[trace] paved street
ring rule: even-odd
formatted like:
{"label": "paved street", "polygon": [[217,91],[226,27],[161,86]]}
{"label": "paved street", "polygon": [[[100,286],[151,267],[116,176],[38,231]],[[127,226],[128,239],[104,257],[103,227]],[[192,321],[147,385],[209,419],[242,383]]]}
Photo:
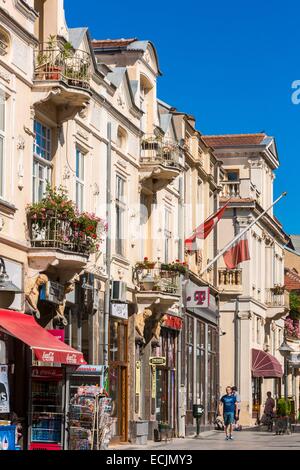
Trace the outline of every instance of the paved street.
{"label": "paved street", "polygon": [[199,439],[192,438],[182,439],[175,439],[170,443],[154,443],[144,448],[142,446],[130,445],[111,446],[109,450],[140,450],[144,449],[157,451],[164,450],[225,450],[229,449],[244,450],[300,450],[300,433],[296,433],[291,435],[276,435],[267,432],[244,430],[243,431],[234,433],[234,441],[225,441],[223,432],[213,431],[208,433],[204,433],[204,436]]}

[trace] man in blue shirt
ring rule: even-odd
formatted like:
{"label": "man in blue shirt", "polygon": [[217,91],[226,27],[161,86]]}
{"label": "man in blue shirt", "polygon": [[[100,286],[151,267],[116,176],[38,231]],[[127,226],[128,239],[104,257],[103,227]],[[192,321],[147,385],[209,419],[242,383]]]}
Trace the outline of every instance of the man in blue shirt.
{"label": "man in blue shirt", "polygon": [[[238,404],[236,396],[233,394],[232,387],[228,386],[226,389],[226,394],[222,396],[220,400],[219,413],[221,416],[221,407],[223,407],[223,413],[225,432],[226,436],[225,440],[233,440],[232,433],[232,426],[234,421],[238,414]],[[229,435],[228,432],[228,427],[229,429]]]}

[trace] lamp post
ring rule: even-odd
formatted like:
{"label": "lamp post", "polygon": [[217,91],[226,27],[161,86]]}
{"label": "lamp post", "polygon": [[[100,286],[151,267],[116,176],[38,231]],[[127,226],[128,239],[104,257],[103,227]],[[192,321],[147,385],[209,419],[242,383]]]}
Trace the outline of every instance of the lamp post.
{"label": "lamp post", "polygon": [[286,342],[286,338],[285,335],[283,341],[281,345],[278,349],[281,354],[284,358],[284,397],[286,401],[288,397],[288,366],[287,359],[290,353],[294,351]]}

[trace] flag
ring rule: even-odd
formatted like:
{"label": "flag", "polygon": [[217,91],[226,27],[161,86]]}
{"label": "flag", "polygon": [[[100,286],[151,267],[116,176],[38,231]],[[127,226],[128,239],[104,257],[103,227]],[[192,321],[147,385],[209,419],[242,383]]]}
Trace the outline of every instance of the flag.
{"label": "flag", "polygon": [[235,269],[240,262],[246,261],[250,259],[249,249],[247,236],[245,236],[240,239],[231,247],[224,253],[223,258],[224,256],[224,261],[228,269]]}
{"label": "flag", "polygon": [[185,244],[186,250],[193,251],[197,249],[196,239],[206,239],[218,222],[222,217],[230,201],[230,199],[225,205],[212,215],[204,221],[201,225],[196,228],[191,236],[185,240]]}

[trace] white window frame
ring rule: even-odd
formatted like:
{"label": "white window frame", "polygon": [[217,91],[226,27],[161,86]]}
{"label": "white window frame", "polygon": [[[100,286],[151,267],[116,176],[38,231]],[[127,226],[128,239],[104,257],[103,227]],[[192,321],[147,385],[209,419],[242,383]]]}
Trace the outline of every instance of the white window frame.
{"label": "white window frame", "polygon": [[125,216],[126,206],[124,197],[125,193],[125,185],[126,181],[124,177],[117,173],[116,178],[116,195],[115,199],[116,209],[116,217],[115,228],[116,232],[115,239],[115,250],[118,255],[125,256],[125,246],[124,242],[125,226],[124,219],[125,221]]}
{"label": "white window frame", "polygon": [[[75,165],[76,169],[75,174],[75,196],[76,206],[78,210],[78,211],[83,212],[84,208],[84,200],[85,178],[85,155],[84,153],[79,146],[76,145],[76,154],[75,156],[76,160]],[[79,166],[77,159],[79,155],[80,157],[79,161],[80,159]]]}
{"label": "white window frame", "polygon": [[[34,121],[34,134],[35,134],[33,146],[33,156],[32,179],[32,201],[35,203],[41,200],[46,190],[47,183],[51,183],[52,175],[52,166],[51,162],[52,154],[52,129],[36,118]],[[38,132],[37,125],[41,126],[41,129],[44,129],[45,134]],[[41,139],[41,144],[39,143]]]}

